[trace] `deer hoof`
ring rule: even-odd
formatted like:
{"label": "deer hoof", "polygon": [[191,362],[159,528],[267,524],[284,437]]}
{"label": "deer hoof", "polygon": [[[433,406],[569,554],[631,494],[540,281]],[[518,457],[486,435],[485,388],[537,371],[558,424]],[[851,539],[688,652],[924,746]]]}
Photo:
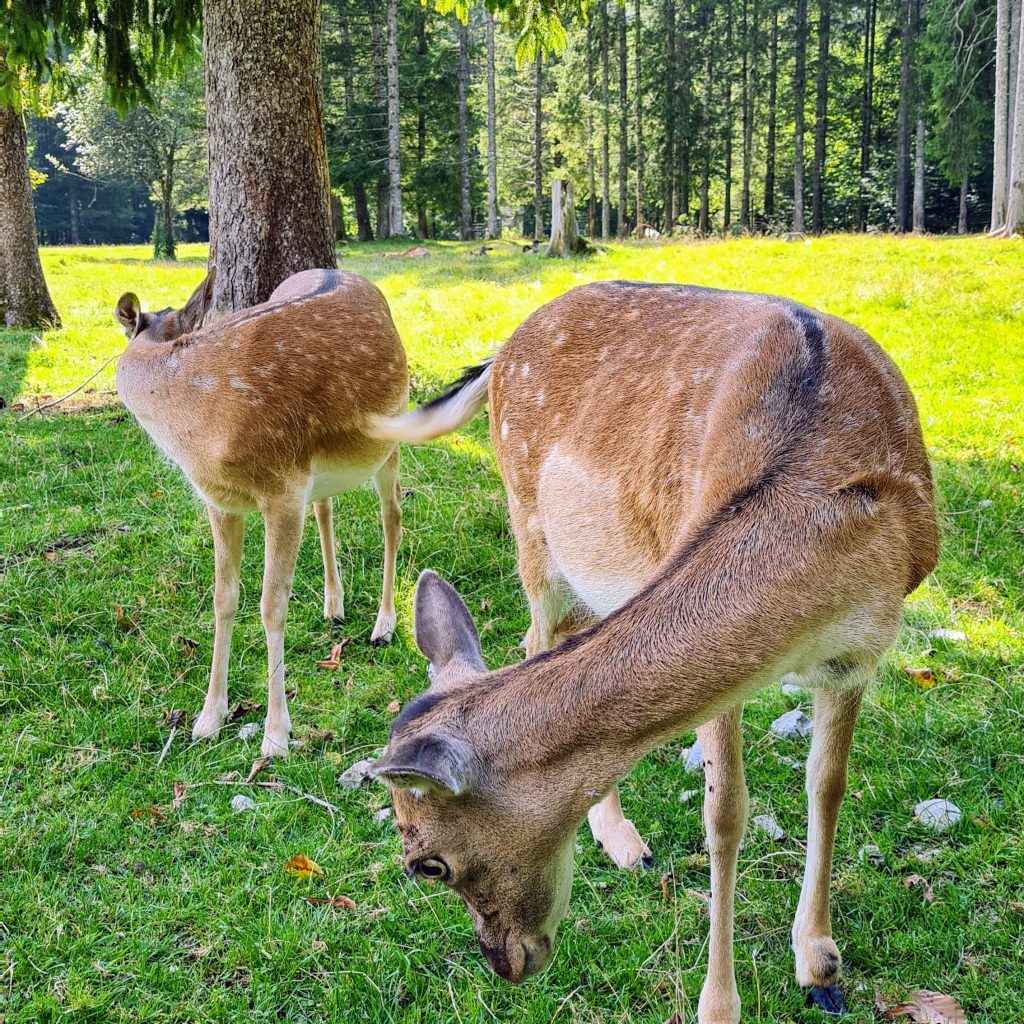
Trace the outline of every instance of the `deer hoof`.
{"label": "deer hoof", "polygon": [[846,1014],[847,1010],[844,998],[837,984],[834,983],[828,986],[814,986],[809,989],[806,1002],[808,1006],[815,1006],[824,1013],[833,1016],[840,1016]]}

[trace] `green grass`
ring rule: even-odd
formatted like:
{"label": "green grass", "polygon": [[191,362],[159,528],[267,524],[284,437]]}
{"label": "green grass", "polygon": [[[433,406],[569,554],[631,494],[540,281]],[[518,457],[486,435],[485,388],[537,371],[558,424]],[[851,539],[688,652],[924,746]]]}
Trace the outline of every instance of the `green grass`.
{"label": "green grass", "polygon": [[[403,453],[405,533],[399,561],[400,630],[392,647],[376,653],[367,644],[378,598],[382,544],[375,499],[368,489],[339,499],[337,522],[351,643],[336,674],[316,667],[335,637],[319,615],[321,572],[311,523],[298,568],[286,639],[292,719],[302,748],[262,777],[329,799],[341,813],[261,788],[255,813],[233,815],[228,804],[256,756],[260,739],[239,741],[237,721],[217,744],[191,746],[180,736],[161,766],[165,711],[200,707],[212,644],[212,548],[203,512],[183,479],[116,404],[84,413],[0,420],[0,1021],[123,1022],[498,1021],[662,1024],[674,1011],[693,1022],[704,969],[708,878],[698,800],[679,804],[678,791],[700,787],[677,760],[687,736],[646,758],[623,786],[623,804],[672,876],[667,903],[657,873],[615,872],[581,830],[572,904],[551,969],[519,989],[489,975],[457,897],[404,880],[396,830],[373,815],[387,803],[384,789],[340,790],[337,772],[384,744],[391,700],[408,701],[426,681],[410,636],[410,592],[418,571],[431,566],[455,582],[477,617],[490,666],[513,662],[528,618],[483,415],[462,436]],[[780,292],[850,319],[870,332],[895,356],[917,394],[939,483],[946,543],[941,566],[908,603],[905,628],[865,706],[852,754],[850,798],[841,813],[833,888],[835,933],[844,957],[852,1024],[875,1020],[875,990],[891,1003],[912,987],[956,995],[974,1023],[1019,1021],[1024,967],[1024,523],[1020,500],[1024,401],[1024,246],[1010,242],[837,237],[798,245],[756,240],[681,246],[613,246],[606,255],[560,264],[508,251],[474,260],[458,245],[433,246],[427,261],[384,260],[384,246],[354,247],[340,262],[377,280],[390,301],[422,394],[494,348],[531,309],[578,282],[616,276]],[[30,334],[0,333],[0,394],[9,404],[70,391],[124,344],[109,314],[121,291],[137,290],[146,309],[181,303],[201,276],[203,250],[185,246],[180,266],[150,263],[143,248],[44,250],[43,261],[66,326],[35,343]],[[745,1022],[814,1021],[793,981],[787,934],[798,896],[802,844],[751,833],[741,856],[736,955]],[[771,812],[792,837],[805,834],[803,780],[778,755],[805,757],[805,745],[772,739],[766,727],[791,702],[769,689],[748,705],[744,723],[753,813]],[[264,643],[259,623],[260,529],[250,522],[231,675],[232,700],[264,701]],[[937,838],[912,822],[913,804],[941,794],[966,812],[958,828]],[[303,882],[285,875],[283,862],[301,852],[323,865],[327,879]],[[920,691],[901,672],[904,665],[935,667],[940,685]],[[359,909],[333,912],[300,896],[348,894]],[[856,851],[869,842],[885,851],[885,868],[860,863]],[[937,625],[966,631],[964,645],[928,640]],[[934,904],[902,883],[912,872],[929,878]],[[94,383],[93,403],[112,387],[112,364]],[[175,781],[192,786],[178,811],[171,808]],[[933,846],[941,852],[926,866],[913,855]],[[156,806],[167,820],[130,812]]]}

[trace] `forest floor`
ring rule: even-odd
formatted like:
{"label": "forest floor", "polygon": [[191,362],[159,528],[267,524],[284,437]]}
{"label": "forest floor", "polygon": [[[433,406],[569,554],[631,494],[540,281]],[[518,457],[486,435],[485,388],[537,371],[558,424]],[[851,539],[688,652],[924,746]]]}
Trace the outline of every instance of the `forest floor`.
{"label": "forest floor", "polygon": [[[622,787],[623,804],[660,861],[653,873],[618,872],[580,830],[572,904],[550,969],[517,989],[489,974],[457,896],[406,880],[384,788],[341,789],[337,774],[382,747],[394,709],[425,687],[424,663],[411,641],[410,600],[417,572],[430,566],[454,582],[476,616],[490,667],[515,662],[528,620],[484,414],[459,435],[403,453],[405,533],[398,566],[399,629],[390,648],[367,646],[379,592],[382,543],[375,497],[367,488],[339,498],[337,520],[349,621],[334,631],[320,616],[322,576],[312,523],[301,554],[286,637],[292,719],[299,748],[258,777],[288,787],[280,791],[243,785],[261,741],[238,736],[265,700],[264,642],[259,620],[260,523],[250,521],[231,671],[231,699],[240,713],[216,744],[189,745],[188,726],[204,695],[213,634],[211,541],[204,515],[190,488],[112,398],[113,363],[81,397],[98,408],[23,419],[7,408],[0,429],[0,1022],[430,1022],[693,1022],[706,959],[708,869],[697,797],[680,803],[680,791],[703,789],[678,756],[692,740],[685,735],[644,759]],[[890,1006],[918,987],[954,995],[972,1023],[1019,1021],[1024,974],[1024,450],[1024,245],[990,240],[834,237],[800,244],[763,240],[681,245],[614,245],[603,255],[556,263],[503,246],[477,259],[462,245],[432,245],[426,260],[384,259],[385,246],[351,246],[339,262],[376,280],[390,300],[421,398],[488,353],[540,303],[587,279],[625,277],[777,292],[847,318],[872,333],[899,363],[917,396],[938,480],[945,540],[941,565],[908,602],[904,628],[865,704],[851,757],[850,794],[840,818],[833,888],[834,918],[852,1024],[877,1020],[876,998]],[[806,818],[802,776],[788,762],[806,758],[806,742],[774,738],[768,723],[797,702],[771,687],[748,703],[744,726],[753,814],[772,814],[788,835],[777,842],[752,829],[741,856],[736,951],[745,1022],[814,1022],[795,983],[787,936],[797,901]],[[204,250],[185,245],[178,265],[151,263],[144,248],[44,250],[43,263],[66,327],[42,337],[0,331],[0,393],[8,406],[70,391],[125,344],[110,314],[121,291],[136,290],[146,310],[181,304],[202,276]],[[933,797],[951,798],[964,812],[956,828],[937,835],[913,820],[915,803]],[[292,878],[283,865],[300,853],[322,865],[325,877]],[[342,636],[351,637],[336,672],[316,665]],[[304,901],[326,895],[350,897],[354,911]],[[161,764],[173,709],[187,715]],[[936,684],[922,689],[903,669],[928,667]],[[884,866],[857,856],[866,843],[881,848]],[[256,809],[234,814],[230,801],[247,793]],[[962,631],[964,639],[934,639],[935,628]]]}

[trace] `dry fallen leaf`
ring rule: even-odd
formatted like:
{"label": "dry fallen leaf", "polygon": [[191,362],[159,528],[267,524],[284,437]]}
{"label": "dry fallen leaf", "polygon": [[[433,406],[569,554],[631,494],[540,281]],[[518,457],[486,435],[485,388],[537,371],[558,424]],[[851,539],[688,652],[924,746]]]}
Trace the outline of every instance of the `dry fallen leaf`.
{"label": "dry fallen leaf", "polygon": [[388,704],[386,709],[388,713],[393,714],[397,714],[401,707],[401,702],[397,699],[392,701]]}
{"label": "dry fallen leaf", "polygon": [[910,994],[908,1001],[885,1011],[885,1017],[889,1019],[906,1016],[918,1024],[966,1024],[967,1020],[963,1010],[954,998],[950,996],[926,990],[918,990]]}
{"label": "dry fallen leaf", "polygon": [[264,709],[263,705],[250,700],[246,700],[236,704],[229,715],[228,721],[233,722],[250,714],[261,713]]}
{"label": "dry fallen leaf", "polygon": [[912,889],[916,887],[921,887],[924,901],[929,904],[934,902],[934,894],[932,888],[926,879],[922,876],[914,874],[904,878],[903,883],[908,889]]}
{"label": "dry fallen leaf", "polygon": [[130,817],[134,819],[146,816],[150,816],[161,821],[166,821],[167,819],[165,815],[157,809],[153,807],[135,809],[130,812]]}
{"label": "dry fallen leaf", "polygon": [[183,654],[190,657],[194,656],[199,647],[198,641],[184,635],[180,635],[176,637],[176,641],[179,645]]}
{"label": "dry fallen leaf", "polygon": [[904,667],[905,674],[914,681],[915,685],[922,689],[929,689],[935,686],[937,682],[935,675],[932,669],[928,668],[918,668]]}
{"label": "dry fallen leaf", "polygon": [[305,902],[315,905],[325,905],[335,909],[343,909],[354,911],[357,909],[356,903],[350,898],[346,896],[324,897],[308,897],[301,897]]}
{"label": "dry fallen leaf", "polygon": [[321,867],[305,855],[295,855],[285,865],[285,871],[289,874],[295,877],[306,879],[316,876],[322,877],[326,874]]}
{"label": "dry fallen leaf", "polygon": [[131,634],[137,633],[139,629],[138,614],[134,615],[119,605],[116,608],[116,618],[118,626],[125,632]]}
{"label": "dry fallen leaf", "polygon": [[44,558],[49,561],[56,561],[58,557],[58,552],[54,551],[45,551],[44,554]]}
{"label": "dry fallen leaf", "polygon": [[325,668],[331,671],[337,671],[340,667],[340,659],[342,651],[351,643],[351,638],[346,637],[332,646],[328,659],[317,661],[315,664],[319,667]]}
{"label": "dry fallen leaf", "polygon": [[671,903],[672,899],[669,884],[671,877],[670,873],[666,873],[661,876],[660,881],[663,898],[666,903]]}
{"label": "dry fallen leaf", "polygon": [[173,786],[172,812],[179,810],[187,791],[187,787],[179,781],[174,781]]}

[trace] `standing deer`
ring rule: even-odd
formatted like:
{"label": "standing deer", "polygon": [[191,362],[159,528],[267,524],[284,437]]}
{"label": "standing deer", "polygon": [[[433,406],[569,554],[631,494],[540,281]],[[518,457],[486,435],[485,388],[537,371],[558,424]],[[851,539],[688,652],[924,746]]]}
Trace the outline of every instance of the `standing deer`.
{"label": "standing deer", "polygon": [[285,693],[283,640],[287,609],[307,504],[314,503],[325,572],[324,617],[339,621],[344,615],[344,597],[336,561],[331,498],[372,478],[380,498],[385,541],[382,597],[371,642],[388,643],[395,627],[394,576],[401,526],[398,447],[363,430],[367,416],[397,414],[407,406],[408,377],[405,353],[383,295],[370,281],[345,271],[313,270],[296,274],[279,286],[267,302],[202,327],[212,296],[213,270],[181,310],[143,313],[133,292],[121,296],[114,314],[131,340],[116,369],[118,395],[160,449],[182,469],[206,504],[215,546],[215,636],[210,682],[204,705],[193,727],[193,739],[216,737],[228,714],[227,676],[232,629],[237,607],[245,512],[258,509],[265,522],[265,560],[261,612],[267,642],[269,686],[262,754],[286,756],[291,728]]}
{"label": "standing deer", "polygon": [[[577,287],[530,316],[492,360],[434,406],[371,424],[372,431],[419,441],[454,428],[490,398],[492,440],[505,484],[531,620],[525,662],[486,673],[474,624],[454,589],[430,572],[421,575],[415,597],[415,640],[435,672],[428,690],[397,717],[376,772],[390,787],[409,872],[451,884],[468,907],[486,960],[501,977],[516,983],[546,965],[571,889],[574,832],[586,816],[603,845],[620,864],[641,860],[647,849],[620,809],[615,786],[650,749],[696,726],[705,757],[704,817],[711,868],[709,964],[697,1011],[700,1024],[737,1024],[741,1015],[732,954],[737,855],[749,812],[739,729],[743,701],[758,689],[789,674],[814,691],[815,729],[806,773],[809,814],[806,869],[792,933],[797,979],[822,1010],[841,1013],[840,953],[830,931],[829,884],[837,817],[846,785],[848,754],[861,696],[898,630],[903,600],[933,568],[939,550],[932,481],[913,399],[895,365],[866,334],[836,318],[769,296],[618,282]],[[553,648],[556,636],[594,623]]]}

